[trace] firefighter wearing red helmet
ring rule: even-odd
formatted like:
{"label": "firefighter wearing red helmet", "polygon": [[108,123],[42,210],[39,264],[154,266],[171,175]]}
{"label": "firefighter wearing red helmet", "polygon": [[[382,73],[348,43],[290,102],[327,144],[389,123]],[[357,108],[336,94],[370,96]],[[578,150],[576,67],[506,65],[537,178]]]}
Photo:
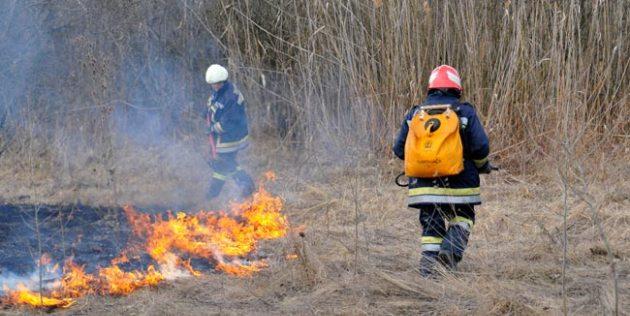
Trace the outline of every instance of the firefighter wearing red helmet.
{"label": "firefighter wearing red helmet", "polygon": [[429,91],[435,89],[453,89],[461,92],[463,90],[461,84],[461,80],[458,71],[454,68],[448,65],[441,65],[436,68],[432,71],[429,79],[429,83],[428,87]]}
{"label": "firefighter wearing red helmet", "polygon": [[[473,106],[469,103],[460,101],[463,89],[459,74],[455,68],[447,65],[441,65],[432,71],[429,78],[427,96],[423,103],[412,107],[405,116],[393,148],[394,154],[401,159],[405,160],[405,154],[410,155],[409,142],[414,136],[415,130],[411,130],[413,121],[424,120],[425,124],[418,127],[427,129],[427,133],[439,133],[439,124],[430,123],[430,116],[442,116],[449,117],[449,113],[456,113],[450,116],[451,121],[455,118],[456,132],[452,135],[461,144],[460,157],[455,159],[460,166],[456,171],[445,175],[436,172],[429,176],[415,176],[407,174],[409,179],[408,190],[408,206],[419,210],[419,219],[422,226],[420,272],[424,277],[433,274],[437,262],[449,269],[454,269],[461,260],[467,245],[470,233],[475,221],[475,205],[481,205],[479,173],[490,173],[491,167],[488,161],[489,141]],[[419,166],[423,168],[433,162],[424,162]]]}

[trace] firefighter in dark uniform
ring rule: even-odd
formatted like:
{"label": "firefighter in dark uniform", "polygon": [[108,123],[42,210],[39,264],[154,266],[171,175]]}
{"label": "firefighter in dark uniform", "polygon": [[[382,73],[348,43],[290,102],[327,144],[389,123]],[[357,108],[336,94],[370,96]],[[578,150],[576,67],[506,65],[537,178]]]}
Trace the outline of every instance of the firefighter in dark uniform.
{"label": "firefighter in dark uniform", "polygon": [[[464,170],[454,176],[431,178],[409,178],[408,206],[419,209],[419,219],[422,226],[422,235],[421,239],[422,257],[419,270],[424,277],[433,273],[436,261],[442,264],[448,269],[454,269],[461,260],[467,245],[470,233],[475,221],[475,205],[481,204],[479,173],[489,173],[491,169],[488,159],[489,151],[489,141],[473,106],[460,100],[462,89],[458,72],[450,66],[442,65],[433,70],[429,81],[428,96],[422,105],[450,104],[459,117],[461,139],[463,144]],[[414,106],[407,114],[393,146],[394,155],[404,160],[404,148],[411,121],[419,106]]]}
{"label": "firefighter in dark uniform", "polygon": [[220,65],[214,64],[206,70],[206,82],[212,86],[213,92],[208,101],[207,121],[210,140],[214,147],[211,164],[213,171],[208,197],[210,199],[217,197],[220,193],[227,179],[233,178],[241,190],[242,197],[250,197],[255,188],[251,177],[237,164],[237,156],[239,151],[247,147],[248,143],[248,124],[245,107],[245,101],[241,92],[228,79],[228,71]]}

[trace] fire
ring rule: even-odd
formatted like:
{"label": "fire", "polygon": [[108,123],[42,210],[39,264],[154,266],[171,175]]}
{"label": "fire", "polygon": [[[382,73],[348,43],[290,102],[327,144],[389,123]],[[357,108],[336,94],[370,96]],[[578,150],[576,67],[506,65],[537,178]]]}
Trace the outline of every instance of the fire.
{"label": "fire", "polygon": [[[142,244],[125,250],[106,267],[100,268],[93,274],[86,273],[83,266],[78,265],[69,260],[63,268],[63,274],[56,287],[47,297],[30,290],[23,284],[14,289],[5,289],[4,304],[29,305],[34,307],[65,308],[74,304],[76,298],[92,294],[127,295],[140,288],[154,287],[164,280],[177,278],[183,276],[201,276],[201,272],[194,269],[190,262],[190,258],[201,258],[214,264],[215,269],[235,276],[248,277],[268,266],[268,261],[252,257],[260,241],[284,237],[288,231],[288,221],[282,213],[282,200],[272,195],[264,189],[261,182],[260,188],[249,201],[232,204],[229,212],[217,212],[201,211],[196,214],[188,214],[184,212],[170,213],[165,217],[150,215],[138,212],[129,205],[123,208],[132,231]],[[146,253],[156,262],[158,266],[150,265],[143,271],[137,270],[125,271],[119,266],[141,256],[137,254],[139,250]],[[276,177],[271,171],[264,175],[269,181]],[[50,264],[50,257],[41,257],[40,262]],[[127,257],[136,252],[136,257]]]}
{"label": "fire", "polygon": [[83,296],[83,295],[92,293],[92,284],[94,281],[94,277],[84,271],[84,267],[80,266],[69,260],[64,267],[64,274],[61,280],[61,292],[53,292],[53,295],[57,297],[70,297],[75,298]]}
{"label": "fire", "polygon": [[[287,234],[288,223],[285,217],[281,212],[282,202],[280,198],[271,196],[262,186],[254,195],[252,201],[232,205],[231,213],[221,212],[208,212],[202,211],[195,215],[190,215],[180,211],[175,215],[169,214],[166,219],[158,217],[153,220],[145,214],[138,213],[131,206],[126,206],[124,210],[135,233],[140,237],[146,238],[146,252],[162,267],[169,267],[163,270],[173,271],[173,266],[177,266],[191,272],[194,276],[195,272],[185,260],[183,256],[203,258],[216,263],[216,268],[234,275],[246,276],[260,269],[264,265],[259,262],[242,263],[238,257],[247,256],[256,250],[257,245],[260,240],[281,238]],[[224,258],[230,259],[227,263]]]}
{"label": "fire", "polygon": [[98,272],[103,282],[102,293],[114,295],[127,295],[135,290],[139,288],[150,286],[155,286],[165,279],[162,274],[156,271],[153,265],[149,265],[146,273],[138,271],[126,272],[122,271],[118,266],[115,265],[102,269]]}
{"label": "fire", "polygon": [[226,262],[220,261],[217,265],[217,269],[225,272],[231,275],[238,276],[249,276],[256,272],[260,271],[263,268],[268,266],[265,260],[254,261],[246,264],[239,260],[236,259],[231,262]]}
{"label": "fire", "polygon": [[45,307],[50,308],[66,308],[71,306],[76,302],[70,298],[63,298],[59,299],[50,297],[46,297],[41,295],[37,292],[31,291],[23,284],[19,284],[16,291],[7,291],[5,288],[5,292],[9,293],[5,299],[10,303],[24,305],[28,305],[39,308]]}

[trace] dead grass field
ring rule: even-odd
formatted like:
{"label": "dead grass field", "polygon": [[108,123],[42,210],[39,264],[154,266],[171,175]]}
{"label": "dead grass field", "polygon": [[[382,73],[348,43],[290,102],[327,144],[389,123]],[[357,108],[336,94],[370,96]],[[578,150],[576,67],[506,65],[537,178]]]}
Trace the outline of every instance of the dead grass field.
{"label": "dead grass field", "polygon": [[[61,314],[150,315],[248,314],[439,314],[457,315],[516,314],[561,314],[562,207],[561,188],[553,168],[529,174],[513,175],[508,169],[485,177],[483,181],[483,195],[485,202],[479,209],[469,249],[459,271],[433,280],[421,279],[416,270],[419,259],[420,228],[416,211],[405,207],[405,191],[395,186],[391,180],[400,166],[400,162],[368,158],[357,163],[323,160],[317,155],[297,155],[276,151],[270,145],[258,145],[251,149],[246,159],[256,175],[267,169],[277,170],[278,180],[269,188],[285,200],[285,211],[294,226],[306,225],[304,237],[293,234],[287,238],[263,244],[261,252],[281,256],[297,252],[298,259],[272,261],[270,267],[252,277],[243,279],[217,274],[165,283],[154,289],[141,290],[128,297],[91,296],[83,298],[71,309],[54,311]],[[571,196],[568,223],[568,256],[567,289],[570,314],[609,314],[613,305],[607,253],[594,224],[593,215],[584,202]],[[620,311],[627,311],[630,297],[630,253],[629,170],[626,162],[620,161],[607,167],[611,175],[590,188],[589,194],[597,203],[599,216],[614,252],[619,284]],[[134,173],[120,179],[121,200],[136,198],[136,203],[161,204],[180,197],[167,194],[179,187],[196,198],[203,194],[205,175],[186,179],[182,171],[165,169],[162,174],[155,172]],[[17,195],[29,192],[39,194],[39,202],[49,203],[58,201],[46,181],[41,181],[40,190],[29,190],[5,175],[0,185],[6,193],[13,182]],[[76,196],[91,203],[106,202],[108,197],[103,188],[85,188],[77,191]],[[9,315],[34,312],[25,309],[1,311]],[[170,177],[171,173],[178,173],[182,178]]]}
{"label": "dead grass field", "polygon": [[[52,311],[59,314],[122,315],[273,314],[478,314],[562,314],[565,294],[570,315],[628,314],[630,298],[630,192],[629,141],[628,37],[630,26],[628,1],[362,1],[232,0],[132,1],[0,1],[0,61],[10,66],[1,69],[0,148],[0,202],[8,204],[74,204],[116,206],[126,203],[146,207],[186,209],[216,208],[228,202],[229,196],[210,206],[203,197],[211,173],[203,157],[202,120],[198,114],[209,92],[202,75],[209,63],[224,63],[246,96],[254,144],[244,159],[255,176],[274,169],[279,177],[270,190],[285,199],[285,212],[293,225],[306,225],[305,236],[292,236],[262,245],[262,253],[280,255],[298,253],[298,259],[272,261],[270,267],[251,278],[239,279],[220,274],[178,280],[125,297],[87,296],[70,309]],[[392,136],[405,110],[423,99],[429,70],[446,62],[462,72],[465,99],[474,103],[491,141],[492,157],[504,170],[482,178],[483,198],[469,248],[458,272],[435,280],[421,279],[416,271],[420,254],[418,212],[406,208],[406,191],[393,185],[402,164],[388,154]],[[40,311],[7,308],[1,314],[32,314]]]}

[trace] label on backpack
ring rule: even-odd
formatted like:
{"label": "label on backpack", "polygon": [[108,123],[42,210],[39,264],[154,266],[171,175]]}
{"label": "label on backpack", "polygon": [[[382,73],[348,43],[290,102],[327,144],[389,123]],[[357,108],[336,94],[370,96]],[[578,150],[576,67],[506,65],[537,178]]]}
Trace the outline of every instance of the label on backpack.
{"label": "label on backpack", "polygon": [[460,121],[456,113],[451,109],[451,105],[441,105],[423,106],[413,116],[409,124],[409,130],[405,145],[405,173],[408,177],[423,178],[431,178],[457,175],[464,169],[463,158],[463,146],[460,134]]}

